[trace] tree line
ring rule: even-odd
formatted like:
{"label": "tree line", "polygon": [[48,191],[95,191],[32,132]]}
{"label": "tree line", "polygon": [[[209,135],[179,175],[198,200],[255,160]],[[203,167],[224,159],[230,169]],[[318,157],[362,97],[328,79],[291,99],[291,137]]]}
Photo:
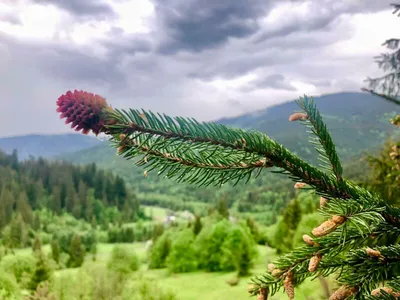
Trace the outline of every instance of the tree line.
{"label": "tree line", "polygon": [[9,154],[0,151],[0,229],[9,224],[16,214],[20,214],[25,224],[33,225],[34,221],[33,211],[45,208],[59,215],[65,212],[71,214],[76,218],[98,223],[123,221],[127,222],[136,220],[144,215],[139,206],[139,201],[134,193],[128,189],[125,181],[120,176],[98,169],[95,163],[82,166],[76,166],[68,162],[54,161],[49,161],[42,158],[19,161],[17,151]]}

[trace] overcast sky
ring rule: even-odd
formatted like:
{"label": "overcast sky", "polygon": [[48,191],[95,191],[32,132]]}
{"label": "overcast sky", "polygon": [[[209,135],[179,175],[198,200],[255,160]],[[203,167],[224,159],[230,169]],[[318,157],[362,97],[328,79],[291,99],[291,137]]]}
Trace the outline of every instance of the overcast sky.
{"label": "overcast sky", "polygon": [[203,121],[245,113],[296,98],[304,94],[315,95],[343,91],[359,91],[366,77],[380,74],[373,57],[386,50],[381,45],[384,40],[397,35],[400,19],[392,14],[391,0],[290,0],[57,0],[1,0],[0,8],[0,136],[7,136],[34,133],[54,133],[71,132],[55,111],[57,98],[68,90],[81,89],[102,95],[115,108],[143,108],[172,115],[189,116]]}

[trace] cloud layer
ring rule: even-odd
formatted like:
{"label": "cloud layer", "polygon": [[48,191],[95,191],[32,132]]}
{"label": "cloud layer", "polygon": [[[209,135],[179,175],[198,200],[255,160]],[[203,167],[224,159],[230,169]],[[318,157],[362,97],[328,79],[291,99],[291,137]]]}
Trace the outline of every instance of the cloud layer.
{"label": "cloud layer", "polygon": [[359,91],[365,78],[379,73],[372,58],[384,50],[380,45],[385,39],[396,36],[398,17],[391,15],[390,1],[356,0],[265,1],[261,0],[214,1],[210,0],[128,0],[81,1],[19,0],[1,2],[0,8],[0,96],[2,107],[0,111],[0,136],[33,133],[52,133],[69,131],[55,112],[55,100],[69,89],[84,89],[103,95],[115,107],[127,108],[132,107],[207,120],[244,113],[295,98],[305,93],[314,95],[342,91]]}

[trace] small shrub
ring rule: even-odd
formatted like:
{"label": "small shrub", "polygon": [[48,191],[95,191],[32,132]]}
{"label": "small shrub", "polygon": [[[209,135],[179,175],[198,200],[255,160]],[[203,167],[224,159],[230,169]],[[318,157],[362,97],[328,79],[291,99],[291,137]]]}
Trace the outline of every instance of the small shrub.
{"label": "small shrub", "polygon": [[243,276],[248,275],[250,269],[253,265],[253,261],[258,253],[256,250],[256,245],[252,235],[247,229],[240,226],[234,226],[231,231],[226,238],[222,246],[222,250],[224,254],[221,261],[221,270],[228,270],[233,269],[237,271],[239,276]]}
{"label": "small shrub", "polygon": [[115,271],[122,274],[128,274],[139,269],[139,260],[137,256],[133,253],[129,253],[127,249],[120,246],[115,246],[112,251],[111,257],[107,263],[107,267],[111,270]]}
{"label": "small shrub", "polygon": [[5,272],[0,272],[0,300],[11,299],[20,299],[20,290],[17,282],[13,276]]}
{"label": "small shrub", "polygon": [[51,243],[51,256],[54,261],[58,264],[60,263],[60,247],[57,240],[53,239]]}
{"label": "small shrub", "polygon": [[222,271],[220,262],[221,262],[223,254],[222,250],[222,246],[226,237],[229,233],[232,225],[228,220],[222,220],[222,221],[204,228],[202,230],[198,236],[195,245],[199,261],[199,267],[208,271],[214,272],[218,271]]}
{"label": "small shrub", "polygon": [[69,259],[67,263],[67,266],[71,268],[75,268],[79,267],[83,264],[84,260],[85,253],[85,249],[81,242],[81,238],[80,235],[76,234],[72,238],[69,250]]}
{"label": "small shrub", "polygon": [[189,272],[193,271],[197,269],[197,254],[193,246],[195,238],[194,232],[190,229],[185,229],[178,234],[173,240],[171,250],[168,256],[167,261],[167,265],[169,270],[175,273],[185,272]]}
{"label": "small shrub", "polygon": [[42,252],[39,252],[34,272],[29,283],[29,288],[32,290],[36,290],[38,287],[40,283],[45,282],[50,280],[52,276],[53,270],[50,266],[50,265],[45,256]]}
{"label": "small shrub", "polygon": [[156,282],[148,279],[142,279],[138,281],[131,281],[125,288],[122,295],[122,300],[177,300],[177,297],[172,292],[163,290],[158,286]]}
{"label": "small shrub", "polygon": [[170,252],[171,246],[171,240],[170,233],[168,232],[164,232],[156,241],[152,246],[150,252],[150,262],[149,266],[151,269],[155,269],[162,268],[166,267],[166,260]]}
{"label": "small shrub", "polygon": [[57,300],[56,296],[52,293],[50,291],[48,282],[44,282],[37,286],[37,287],[36,291],[32,295],[25,297],[25,300]]}
{"label": "small shrub", "polygon": [[32,256],[12,255],[7,255],[0,263],[0,274],[4,272],[6,274],[10,275],[10,274],[14,275],[16,281],[24,287],[26,279],[31,277],[35,269],[35,260]]}

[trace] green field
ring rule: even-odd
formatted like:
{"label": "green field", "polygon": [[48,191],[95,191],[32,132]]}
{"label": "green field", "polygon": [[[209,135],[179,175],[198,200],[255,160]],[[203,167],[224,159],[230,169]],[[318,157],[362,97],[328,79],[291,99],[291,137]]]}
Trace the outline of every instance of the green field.
{"label": "green field", "polygon": [[[133,282],[142,278],[149,279],[157,283],[157,285],[165,291],[172,291],[177,297],[177,299],[192,300],[220,300],[222,294],[224,299],[256,299],[250,297],[247,291],[248,286],[250,282],[250,277],[241,278],[240,282],[235,286],[231,286],[226,282],[235,278],[235,273],[215,273],[199,272],[174,274],[170,274],[167,269],[149,270],[146,264],[146,243],[133,243],[131,244],[119,244],[120,246],[125,247],[131,251],[135,252],[141,261],[141,265],[140,269],[129,276],[129,280]],[[296,289],[296,299],[315,300],[324,298],[319,280],[312,281],[308,280],[303,285]],[[98,250],[95,262],[90,255],[86,256],[85,262],[81,268],[96,267],[104,266],[110,257],[112,249],[117,244],[98,244]],[[276,258],[275,250],[261,246],[258,246],[259,255],[252,270],[252,276],[262,273],[266,268],[267,264]],[[55,285],[66,285],[83,279],[77,278],[80,268],[74,269],[64,269],[55,272],[54,281]],[[16,251],[16,254],[23,255],[31,255],[31,249],[27,248]],[[287,297],[281,290],[274,296],[269,299],[287,299]],[[49,247],[45,246],[43,249],[45,253],[49,253]],[[68,277],[68,283],[64,280]],[[73,283],[70,288],[74,288]]]}

